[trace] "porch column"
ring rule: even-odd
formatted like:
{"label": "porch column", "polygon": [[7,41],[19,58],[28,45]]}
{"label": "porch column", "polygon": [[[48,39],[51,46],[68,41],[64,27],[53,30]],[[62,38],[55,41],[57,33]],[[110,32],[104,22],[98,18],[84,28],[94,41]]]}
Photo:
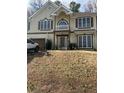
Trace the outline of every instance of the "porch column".
{"label": "porch column", "polygon": [[56,49],[55,42],[55,36],[56,24],[56,15],[54,18],[54,31],[53,29],[54,35],[54,49]]}
{"label": "porch column", "polygon": [[[69,44],[68,45],[70,45],[70,32],[71,34],[70,30],[71,32],[70,26],[71,28],[70,23],[70,14],[69,16]],[[68,50],[70,47],[68,46]]]}

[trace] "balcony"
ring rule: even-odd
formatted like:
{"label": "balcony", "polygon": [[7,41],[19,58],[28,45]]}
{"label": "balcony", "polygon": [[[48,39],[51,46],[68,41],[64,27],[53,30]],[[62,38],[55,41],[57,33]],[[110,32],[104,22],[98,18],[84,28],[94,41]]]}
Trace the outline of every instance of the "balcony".
{"label": "balcony", "polygon": [[69,30],[69,25],[58,25],[60,26],[56,26],[56,31],[65,30]]}

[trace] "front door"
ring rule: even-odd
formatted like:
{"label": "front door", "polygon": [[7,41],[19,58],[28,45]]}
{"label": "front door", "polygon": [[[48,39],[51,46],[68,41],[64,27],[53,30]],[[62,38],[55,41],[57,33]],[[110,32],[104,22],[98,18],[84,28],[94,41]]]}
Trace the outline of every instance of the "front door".
{"label": "front door", "polygon": [[58,49],[67,49],[68,47],[68,36],[58,36]]}

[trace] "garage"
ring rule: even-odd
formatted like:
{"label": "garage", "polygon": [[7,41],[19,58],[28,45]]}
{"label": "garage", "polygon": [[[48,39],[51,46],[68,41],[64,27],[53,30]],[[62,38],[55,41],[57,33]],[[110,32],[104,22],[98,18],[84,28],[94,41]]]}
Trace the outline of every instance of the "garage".
{"label": "garage", "polygon": [[43,39],[31,39],[34,41],[38,43],[40,48],[39,50],[45,50],[45,38],[41,38]]}

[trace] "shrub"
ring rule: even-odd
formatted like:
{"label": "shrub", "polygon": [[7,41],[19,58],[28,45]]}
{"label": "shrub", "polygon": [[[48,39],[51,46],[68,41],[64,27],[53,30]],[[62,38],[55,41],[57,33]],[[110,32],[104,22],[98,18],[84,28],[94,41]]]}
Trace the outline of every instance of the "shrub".
{"label": "shrub", "polygon": [[70,50],[72,50],[77,49],[77,45],[75,43],[71,43],[69,46]]}
{"label": "shrub", "polygon": [[52,41],[47,39],[46,45],[46,49],[49,50],[53,49],[52,48]]}

